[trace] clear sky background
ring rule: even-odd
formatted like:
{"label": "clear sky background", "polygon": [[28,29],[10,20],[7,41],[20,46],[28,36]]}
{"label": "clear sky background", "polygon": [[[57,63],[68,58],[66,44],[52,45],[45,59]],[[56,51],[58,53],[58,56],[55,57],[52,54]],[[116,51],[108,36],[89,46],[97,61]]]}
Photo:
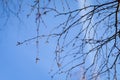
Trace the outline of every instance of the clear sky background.
{"label": "clear sky background", "polygon": [[[32,16],[32,17],[26,18],[26,15],[27,11],[24,11],[27,9],[23,9],[23,10],[23,13],[19,15],[23,15],[19,18],[21,18],[21,21],[19,21],[17,17],[12,14],[11,13],[7,21],[6,18],[6,16],[4,15],[1,16],[0,21],[1,25],[0,23],[0,80],[51,80],[50,75],[48,74],[50,70],[52,65],[53,65],[54,53],[55,46],[55,42],[53,39],[49,44],[45,44],[45,39],[41,40],[40,43],[40,55],[39,53],[40,60],[38,64],[35,63],[36,53],[36,48],[35,41],[27,42],[29,43],[21,45],[16,47],[17,41],[22,41],[30,38],[35,36],[36,34],[36,30],[35,17],[33,17],[34,14]],[[48,29],[56,23],[58,22],[53,22],[52,23],[52,24],[47,21],[48,27]],[[42,27],[40,31],[41,31],[41,34],[45,32],[47,33],[47,30],[45,30],[45,27]],[[49,16],[46,18],[46,20],[52,20],[53,17]],[[27,5],[23,4],[24,7],[29,5]],[[58,21],[59,22],[63,19],[59,19]],[[2,8],[1,6],[0,8]],[[9,14],[8,12],[7,14]],[[47,18],[49,17],[49,19]]]}
{"label": "clear sky background", "polygon": [[[52,63],[53,58],[51,58],[53,54],[51,50],[52,50],[51,46],[47,47],[49,45],[53,43],[51,42],[50,44],[44,45],[45,41],[43,41],[39,44],[42,45],[40,48],[40,61],[37,65],[35,62],[36,54],[36,48],[35,41],[27,42],[29,43],[21,45],[16,47],[17,41],[22,41],[29,38],[34,37],[36,34],[36,28],[35,19],[33,17],[27,18],[26,19],[26,14],[21,16],[22,21],[19,21],[17,17],[11,14],[6,24],[4,25],[6,17],[7,16],[2,15],[0,21],[1,25],[0,23],[0,80],[49,80],[51,79],[49,74],[48,73],[50,70]],[[23,11],[23,15],[25,12],[26,11]]]}
{"label": "clear sky background", "polygon": [[[50,80],[50,75],[49,77],[48,73],[50,69],[51,63],[50,58],[51,60],[51,56],[49,52],[50,51],[49,47],[41,46],[41,51],[40,49],[41,54],[40,57],[40,61],[37,65],[35,62],[36,54],[36,49],[35,42],[32,42],[28,43],[28,45],[25,44],[20,46],[16,46],[18,40],[24,40],[26,38],[31,37],[32,33],[33,32],[28,29],[30,29],[28,24],[26,24],[23,26],[22,26],[23,24],[18,21],[15,21],[18,19],[11,17],[10,16],[8,23],[1,29],[0,34],[0,66],[0,80],[42,80],[40,79],[46,80]],[[2,21],[2,20],[0,21],[1,23]]]}

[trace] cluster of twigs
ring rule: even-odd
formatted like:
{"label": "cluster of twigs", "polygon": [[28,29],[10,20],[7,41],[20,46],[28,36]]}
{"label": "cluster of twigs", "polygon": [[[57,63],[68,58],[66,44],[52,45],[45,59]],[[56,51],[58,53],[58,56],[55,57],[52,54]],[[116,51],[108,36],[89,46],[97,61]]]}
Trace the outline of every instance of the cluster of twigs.
{"label": "cluster of twigs", "polygon": [[[55,60],[58,67],[58,71],[54,72],[51,72],[53,80],[56,77],[60,77],[60,75],[64,74],[66,80],[69,80],[69,78],[72,78],[74,73],[77,72],[81,75],[79,76],[81,80],[97,80],[101,79],[110,80],[116,80],[120,79],[119,70],[118,72],[120,65],[119,66],[120,54],[120,22],[119,18],[120,18],[119,12],[120,12],[119,6],[119,2],[115,0],[106,1],[102,3],[97,3],[97,0],[94,0],[96,4],[95,4],[86,5],[82,8],[71,6],[74,5],[69,2],[71,1],[65,0],[58,0],[60,1],[52,0],[35,0],[33,4],[31,6],[30,14],[27,15],[30,16],[35,9],[36,11],[36,15],[35,13],[36,18],[37,30],[37,34],[34,38],[27,39],[22,42],[18,42],[17,45],[19,45],[23,44],[32,40],[36,40],[37,48],[37,54],[39,54],[39,40],[42,38],[47,37],[47,41],[49,41],[49,38],[56,38],[57,40],[55,52]],[[40,35],[39,31],[40,25],[41,24],[47,25],[44,20],[43,17],[44,16],[51,13],[56,17],[65,19],[59,23],[58,26],[54,27],[51,32],[47,35]],[[78,3],[78,0],[74,0],[71,2]],[[40,59],[37,56],[36,60]],[[83,68],[83,70],[80,69]],[[5,1],[7,0],[2,0]],[[59,2],[60,4],[57,3]],[[60,8],[58,7],[61,6]]]}

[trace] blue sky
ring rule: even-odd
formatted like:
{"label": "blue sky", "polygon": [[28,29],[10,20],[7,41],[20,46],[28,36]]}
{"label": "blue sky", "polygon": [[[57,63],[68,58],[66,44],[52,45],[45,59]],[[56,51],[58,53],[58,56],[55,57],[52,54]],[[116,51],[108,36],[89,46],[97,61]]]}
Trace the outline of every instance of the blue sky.
{"label": "blue sky", "polygon": [[[55,65],[54,60],[53,62],[54,57],[55,43],[56,42],[52,39],[49,44],[45,44],[46,40],[45,39],[41,40],[40,41],[40,55],[39,53],[40,60],[37,65],[35,62],[36,54],[36,46],[35,41],[31,41],[22,45],[16,47],[17,41],[23,41],[30,38],[34,37],[36,34],[36,27],[34,13],[28,18],[26,16],[28,12],[29,14],[29,9],[22,8],[24,9],[20,15],[20,17],[21,21],[20,22],[16,16],[6,11],[6,16],[5,14],[4,13],[1,17],[0,22],[0,55],[0,80],[51,80],[50,75],[48,74],[51,68],[51,66]],[[44,34],[43,33],[47,34],[48,32],[47,30],[51,29],[56,24],[64,19],[56,19],[58,20],[51,23],[50,24],[49,20],[53,20],[53,16],[49,15],[47,16],[49,17],[45,17],[46,23],[48,24],[48,28],[46,30],[45,28],[42,24],[40,27],[40,34]],[[30,4],[25,5],[26,3],[26,1],[23,5],[23,7],[28,7],[29,5]],[[9,18],[7,15],[7,14],[9,15],[10,14]],[[8,20],[7,21],[7,16],[8,18]],[[10,7],[13,8],[13,6]],[[16,9],[15,6],[14,8]],[[2,8],[1,6],[0,8]],[[6,20],[6,24],[5,22]]]}
{"label": "blue sky", "polygon": [[[21,27],[19,21],[16,21],[17,19],[10,18],[7,24],[7,25],[4,26],[0,32],[1,39],[0,40],[0,51],[1,56],[0,57],[0,80],[39,80],[43,79],[46,80],[50,80],[50,76],[48,74],[51,64],[50,61],[50,56],[48,52],[47,50],[46,52],[45,46],[42,46],[41,49],[42,51],[40,52],[45,52],[41,55],[40,56],[40,61],[37,65],[35,62],[36,53],[36,49],[33,41],[32,43],[31,43],[27,45],[16,46],[17,41],[20,39],[25,39],[26,35],[27,34],[29,33],[29,29],[24,30],[18,27]],[[22,34],[21,34],[21,32],[25,32]],[[28,27],[29,26],[25,27],[28,28]],[[23,26],[22,28],[24,28]],[[24,35],[22,36],[20,35]],[[48,46],[47,48],[49,48]]]}
{"label": "blue sky", "polygon": [[[4,22],[3,18],[1,19],[0,20],[1,25],[0,26],[1,30],[0,31],[0,65],[0,80],[49,80],[51,79],[49,74],[48,73],[50,70],[52,62],[52,54],[54,53],[50,53],[52,49],[50,48],[52,47],[46,47],[48,46],[43,44],[46,42],[43,43],[42,41],[41,46],[42,44],[40,51],[40,61],[37,65],[35,62],[36,54],[36,50],[35,41],[29,42],[28,41],[28,45],[25,44],[20,46],[16,46],[17,42],[17,41],[21,41],[26,39],[29,38],[33,37],[36,33],[34,30],[35,30],[35,26],[34,19],[31,20],[26,18],[25,15],[23,21],[19,21],[14,15],[11,15],[8,20],[7,23],[8,24],[3,25]],[[34,31],[31,31],[32,30]]]}

